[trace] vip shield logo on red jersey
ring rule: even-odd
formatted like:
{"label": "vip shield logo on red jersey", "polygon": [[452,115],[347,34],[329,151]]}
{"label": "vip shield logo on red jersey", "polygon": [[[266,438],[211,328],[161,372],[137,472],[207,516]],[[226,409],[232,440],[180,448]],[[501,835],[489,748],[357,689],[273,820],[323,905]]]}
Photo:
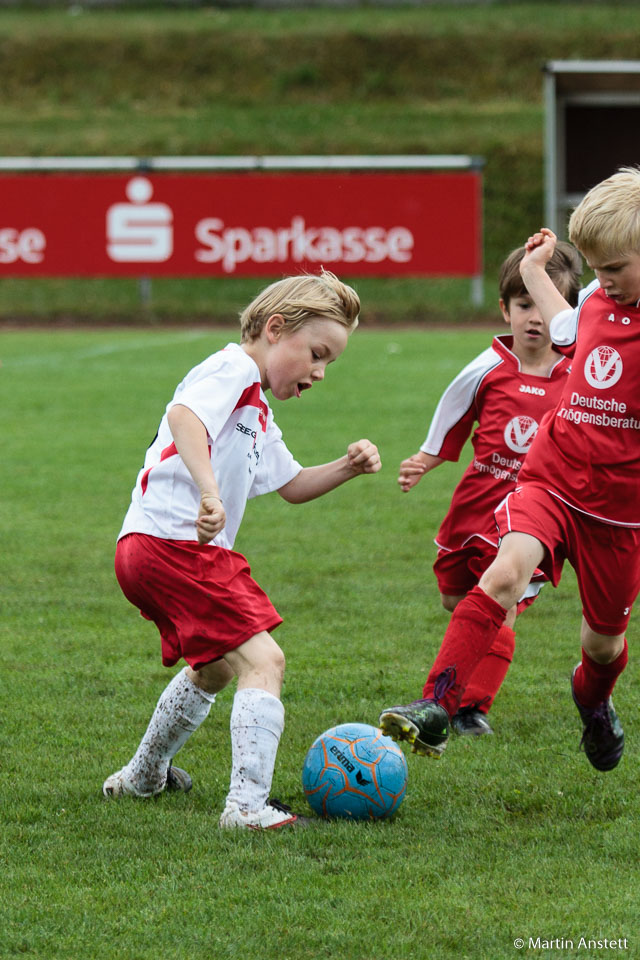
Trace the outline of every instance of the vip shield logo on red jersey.
{"label": "vip shield logo on red jersey", "polygon": [[518,416],[509,421],[506,426],[504,432],[504,439],[507,446],[513,451],[519,454],[526,454],[538,430],[538,423],[532,418],[528,416]]}
{"label": "vip shield logo on red jersey", "polygon": [[616,349],[609,346],[603,345],[596,348],[588,355],[584,368],[585,379],[593,387],[600,390],[610,388],[618,382],[622,374],[623,369],[622,358]]}

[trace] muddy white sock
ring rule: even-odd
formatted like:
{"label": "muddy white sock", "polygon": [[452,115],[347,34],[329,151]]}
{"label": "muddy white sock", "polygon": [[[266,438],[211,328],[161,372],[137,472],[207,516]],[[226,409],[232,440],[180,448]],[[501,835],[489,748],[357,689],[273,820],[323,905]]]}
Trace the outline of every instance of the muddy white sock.
{"label": "muddy white sock", "polygon": [[191,735],[206,718],[216,695],[207,693],[194,684],[188,677],[185,668],[176,675],[165,689],[159,699],[145,734],[134,756],[124,769],[123,774],[140,791],[151,791],[159,789],[164,785],[169,763]]}
{"label": "muddy white sock", "polygon": [[227,801],[235,801],[243,813],[258,811],[265,806],[270,791],[278,746],[284,727],[284,707],[278,698],[261,689],[246,688],[237,691],[234,698],[230,722],[232,751],[232,766],[230,786]]}

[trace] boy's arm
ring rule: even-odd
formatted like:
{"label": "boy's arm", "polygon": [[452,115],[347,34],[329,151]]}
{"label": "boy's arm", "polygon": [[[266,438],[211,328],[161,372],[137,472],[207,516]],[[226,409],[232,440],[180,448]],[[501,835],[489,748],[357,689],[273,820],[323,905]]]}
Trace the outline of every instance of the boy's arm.
{"label": "boy's arm", "polygon": [[491,346],[465,366],[449,385],[441,396],[430,424],[427,436],[419,451],[400,463],[398,482],[403,492],[408,492],[419,482],[423,475],[447,461],[457,461],[478,416],[476,399],[479,386],[487,372],[499,362],[499,357]]}
{"label": "boy's arm", "polygon": [[349,445],[346,455],[330,463],[304,468],[290,481],[279,489],[278,493],[290,503],[303,503],[316,498],[334,489],[343,483],[361,474],[376,473],[381,469],[381,463],[377,447],[368,440],[364,439]]}
{"label": "boy's arm", "polygon": [[195,522],[199,543],[204,544],[213,539],[224,527],[226,520],[224,508],[213,471],[209,452],[207,431],[201,420],[187,407],[177,403],[169,411],[167,417],[177,451],[188,470],[200,493],[200,504],[198,516]]}
{"label": "boy's arm", "polygon": [[423,451],[418,451],[417,453],[401,462],[398,482],[403,492],[409,492],[419,482],[423,475],[443,463],[445,459],[427,453]]}
{"label": "boy's arm", "polygon": [[557,240],[555,234],[547,228],[543,228],[538,232],[530,237],[525,244],[526,252],[520,264],[520,270],[523,281],[528,292],[538,308],[544,320],[548,323],[560,312],[571,308],[546,272],[545,267],[553,254]]}

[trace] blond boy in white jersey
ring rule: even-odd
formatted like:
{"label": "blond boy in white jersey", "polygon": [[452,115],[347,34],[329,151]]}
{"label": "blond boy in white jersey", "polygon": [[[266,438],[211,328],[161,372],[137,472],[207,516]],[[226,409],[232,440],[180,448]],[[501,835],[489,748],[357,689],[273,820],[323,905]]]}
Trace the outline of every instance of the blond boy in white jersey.
{"label": "blond boy in white jersey", "polygon": [[238,681],[231,714],[232,766],[230,788],[219,826],[269,830],[302,822],[286,806],[269,798],[277,748],[284,725],[284,709],[280,699],[285,657],[270,632],[283,621],[251,575],[246,560],[232,546],[248,498],[275,490],[291,504],[313,500],[357,475],[377,472],[381,465],[376,445],[365,439],[351,444],[343,458],[306,469],[295,461],[283,442],[264,393],[269,390],[279,401],[298,396],[324,378],[327,365],[339,357],[358,321],[359,301],[356,293],[328,271],[319,274],[286,278],[268,287],[241,313],[241,344],[230,344],[192,370],[176,389],[140,471],[116,549],[116,574],[125,595],[161,632],[163,664],[171,666],[183,658],[187,663],[163,692],[141,743],[129,763],[104,781],[104,796],[154,796],[166,789],[187,791],[192,785],[188,774],[172,765],[173,757],[205,719],[217,695],[235,675]]}

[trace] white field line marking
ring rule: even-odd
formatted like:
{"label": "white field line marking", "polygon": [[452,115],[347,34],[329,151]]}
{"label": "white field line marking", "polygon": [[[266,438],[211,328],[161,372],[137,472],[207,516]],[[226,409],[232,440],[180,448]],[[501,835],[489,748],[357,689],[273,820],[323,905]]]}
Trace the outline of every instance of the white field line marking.
{"label": "white field line marking", "polygon": [[[178,343],[192,342],[201,339],[212,339],[210,332],[188,331],[171,335],[155,336],[151,334],[144,339],[132,340],[126,340],[98,345],[91,347],[66,351],[46,352],[3,359],[1,364],[5,369],[33,367],[41,367],[53,369],[61,367],[73,362],[96,359],[119,353],[168,346]],[[219,348],[213,344],[211,352]]]}

